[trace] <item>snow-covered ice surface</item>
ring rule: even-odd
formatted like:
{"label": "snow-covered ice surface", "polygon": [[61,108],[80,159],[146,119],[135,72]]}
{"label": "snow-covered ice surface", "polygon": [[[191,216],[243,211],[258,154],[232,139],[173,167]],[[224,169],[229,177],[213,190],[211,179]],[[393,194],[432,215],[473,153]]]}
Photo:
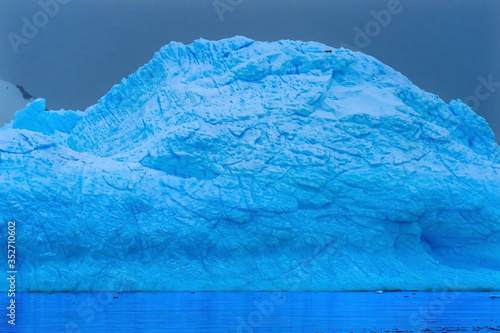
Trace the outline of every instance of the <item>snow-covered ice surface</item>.
{"label": "snow-covered ice surface", "polygon": [[11,121],[13,116],[16,111],[26,108],[27,103],[33,101],[33,97],[26,92],[22,87],[0,80],[0,127],[7,123]]}
{"label": "snow-covered ice surface", "polygon": [[[487,123],[459,100],[447,103],[413,85],[406,77],[368,55],[343,49],[332,49],[322,44],[287,41],[268,43],[237,37],[218,41],[197,40],[189,46],[174,42],[162,48],[150,62],[119,84],[85,112],[45,112],[45,101],[40,99],[16,114],[16,120],[0,130],[0,246],[6,248],[8,219],[17,221],[18,291],[175,290],[281,290],[500,289],[500,150]],[[0,288],[6,290],[8,281],[3,278]],[[6,272],[6,259],[0,262]]]}

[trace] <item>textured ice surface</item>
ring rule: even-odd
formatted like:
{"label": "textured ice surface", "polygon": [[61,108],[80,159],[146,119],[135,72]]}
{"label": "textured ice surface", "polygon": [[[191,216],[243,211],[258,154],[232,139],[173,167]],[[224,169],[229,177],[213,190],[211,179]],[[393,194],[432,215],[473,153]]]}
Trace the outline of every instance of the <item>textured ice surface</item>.
{"label": "textured ice surface", "polygon": [[[149,63],[120,83],[84,113],[71,111],[45,112],[44,100],[36,100],[25,110],[18,112],[14,122],[0,130],[0,246],[6,247],[6,221],[17,221],[18,289],[36,291],[87,290],[259,290],[500,289],[500,150],[487,123],[460,101],[446,102],[414,86],[407,78],[372,57],[343,49],[332,49],[322,44],[287,41],[268,43],[237,37],[215,42],[199,40],[188,46],[174,42],[162,48]],[[7,280],[2,280],[2,290],[7,289]]]}

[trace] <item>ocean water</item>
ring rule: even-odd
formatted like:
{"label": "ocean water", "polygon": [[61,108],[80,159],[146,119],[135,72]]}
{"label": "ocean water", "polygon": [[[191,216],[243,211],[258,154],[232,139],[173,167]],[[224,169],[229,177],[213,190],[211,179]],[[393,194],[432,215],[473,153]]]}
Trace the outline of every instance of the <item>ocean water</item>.
{"label": "ocean water", "polygon": [[[241,293],[233,292],[167,292],[163,293],[58,293],[54,294],[34,293],[16,295],[16,326],[7,325],[6,306],[1,316],[0,332],[226,332],[420,332],[487,332],[500,331],[500,298],[491,297],[500,293],[488,292],[449,292],[445,293],[405,292],[387,292],[380,294],[369,292],[268,292]],[[7,306],[9,300],[6,294],[2,293],[0,301]]]}

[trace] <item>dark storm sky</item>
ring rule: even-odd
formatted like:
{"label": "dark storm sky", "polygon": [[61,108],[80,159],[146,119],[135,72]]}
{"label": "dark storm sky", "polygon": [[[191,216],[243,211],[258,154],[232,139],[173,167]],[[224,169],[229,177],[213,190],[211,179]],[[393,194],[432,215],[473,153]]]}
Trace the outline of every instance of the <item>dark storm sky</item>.
{"label": "dark storm sky", "polygon": [[[34,97],[46,97],[49,109],[84,109],[93,104],[115,84],[147,62],[160,47],[172,41],[190,43],[199,37],[214,40],[241,34],[253,39],[270,41],[282,39],[313,40],[335,47],[350,45],[377,58],[401,72],[423,89],[437,94],[446,101],[459,98],[475,103],[475,110],[486,119],[500,137],[500,0],[399,0],[400,4],[396,6],[397,0],[149,0],[62,0],[57,13],[45,20],[39,0],[0,0],[0,78],[13,83],[23,85]],[[30,23],[39,22],[38,31],[18,45],[17,54],[8,38],[15,34],[23,38],[23,18]],[[372,13],[391,9],[390,22],[378,23]],[[220,16],[213,2],[230,7]],[[368,36],[355,38],[358,31],[366,32],[368,27]],[[484,86],[489,77],[496,85]],[[57,0],[40,0],[45,3]]]}

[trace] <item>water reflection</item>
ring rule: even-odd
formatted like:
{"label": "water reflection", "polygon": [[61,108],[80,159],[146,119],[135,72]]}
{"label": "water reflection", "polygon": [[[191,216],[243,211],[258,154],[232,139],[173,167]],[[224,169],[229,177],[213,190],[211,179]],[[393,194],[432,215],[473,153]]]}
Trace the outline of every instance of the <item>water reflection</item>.
{"label": "water reflection", "polygon": [[[18,294],[16,298],[17,310],[16,327],[8,326],[5,314],[0,325],[0,332],[194,332],[393,332],[397,330],[405,332],[440,332],[454,331],[471,332],[500,330],[500,298],[491,298],[492,293],[416,293],[406,292],[377,294],[373,293],[330,293],[326,292],[276,293],[173,292],[169,293],[96,293]],[[2,304],[7,304],[8,299],[5,293],[1,297]]]}

